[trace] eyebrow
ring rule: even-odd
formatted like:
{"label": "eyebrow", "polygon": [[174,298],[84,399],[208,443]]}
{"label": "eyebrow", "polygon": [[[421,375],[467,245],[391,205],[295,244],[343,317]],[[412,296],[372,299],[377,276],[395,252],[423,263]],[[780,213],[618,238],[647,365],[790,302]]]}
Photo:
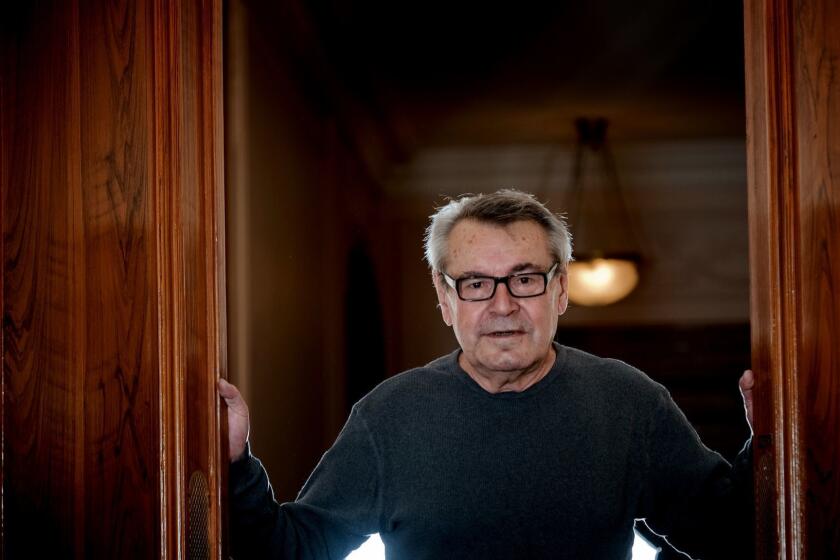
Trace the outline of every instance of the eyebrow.
{"label": "eyebrow", "polygon": [[[529,262],[518,264],[511,268],[507,275],[518,273],[530,269],[538,269],[541,267]],[[485,272],[475,271],[467,271],[458,276],[458,278],[466,278],[479,276],[484,277],[495,277],[490,274]]]}

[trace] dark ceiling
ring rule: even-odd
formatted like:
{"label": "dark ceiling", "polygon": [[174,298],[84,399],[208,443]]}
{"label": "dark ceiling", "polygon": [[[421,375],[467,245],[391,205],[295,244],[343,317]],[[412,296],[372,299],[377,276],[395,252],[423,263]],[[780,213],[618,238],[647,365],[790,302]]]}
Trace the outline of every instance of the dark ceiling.
{"label": "dark ceiling", "polygon": [[265,21],[290,20],[299,34],[304,26],[310,48],[315,47],[345,91],[362,101],[388,127],[403,145],[544,143],[571,140],[575,116],[606,116],[611,122],[611,137],[629,140],[666,139],[685,137],[731,137],[744,135],[744,105],[742,3],[733,1],[688,2],[615,0],[505,4],[443,2],[439,0],[397,2],[378,0],[296,3],[291,9],[263,6]]}

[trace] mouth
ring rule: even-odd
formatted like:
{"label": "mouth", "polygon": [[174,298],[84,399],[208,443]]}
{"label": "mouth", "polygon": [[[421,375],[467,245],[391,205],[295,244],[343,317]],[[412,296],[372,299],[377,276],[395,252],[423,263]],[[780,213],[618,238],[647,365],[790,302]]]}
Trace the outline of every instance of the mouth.
{"label": "mouth", "polygon": [[492,331],[486,335],[492,338],[506,338],[510,337],[519,336],[525,334],[523,331],[513,330],[508,331]]}

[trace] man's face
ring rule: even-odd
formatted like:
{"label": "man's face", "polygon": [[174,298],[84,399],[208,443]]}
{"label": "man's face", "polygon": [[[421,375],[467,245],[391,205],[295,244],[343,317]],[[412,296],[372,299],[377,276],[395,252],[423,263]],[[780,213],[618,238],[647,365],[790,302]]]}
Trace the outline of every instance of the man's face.
{"label": "man's face", "polygon": [[[493,297],[489,300],[474,302],[461,300],[454,289],[448,286],[439,275],[435,275],[435,284],[444,321],[451,326],[462,349],[462,360],[466,360],[466,366],[485,375],[502,375],[539,368],[547,362],[552,354],[550,348],[556,329],[559,315],[565,312],[567,304],[566,275],[557,273],[552,279],[543,295],[529,298],[512,297],[504,284],[499,284]],[[553,264],[547,236],[543,228],[533,221],[518,221],[505,226],[493,225],[466,218],[457,223],[449,235],[446,274],[455,279],[477,275],[500,277],[522,272],[547,272]]]}

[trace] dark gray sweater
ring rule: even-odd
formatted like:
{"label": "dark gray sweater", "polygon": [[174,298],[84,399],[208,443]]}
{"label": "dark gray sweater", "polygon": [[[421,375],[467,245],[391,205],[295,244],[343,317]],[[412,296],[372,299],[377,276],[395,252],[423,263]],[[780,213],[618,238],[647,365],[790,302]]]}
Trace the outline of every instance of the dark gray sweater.
{"label": "dark gray sweater", "polygon": [[250,455],[230,467],[233,550],[241,557],[342,559],[371,533],[380,533],[389,559],[629,559],[635,518],[646,518],[649,525],[681,548],[703,558],[740,558],[750,541],[751,475],[748,444],[733,468],[717,454],[706,448],[663,387],[628,365],[557,345],[557,362],[544,379],[521,393],[489,394],[459,367],[456,352],[387,380],[356,404],[334,446],[324,455],[294,503],[276,504],[262,464]]}

